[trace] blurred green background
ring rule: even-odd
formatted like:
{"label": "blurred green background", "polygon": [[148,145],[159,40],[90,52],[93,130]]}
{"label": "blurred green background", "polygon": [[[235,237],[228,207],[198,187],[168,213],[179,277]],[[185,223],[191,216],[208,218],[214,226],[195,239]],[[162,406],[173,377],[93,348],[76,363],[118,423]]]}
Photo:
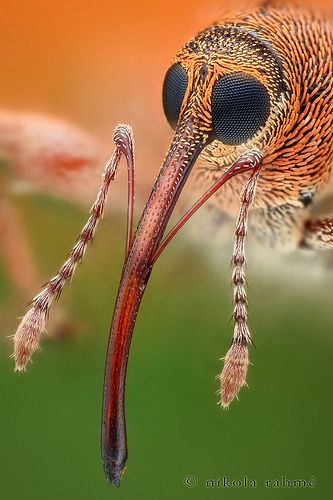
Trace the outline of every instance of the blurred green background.
{"label": "blurred green background", "polygon": [[[251,349],[250,388],[242,390],[239,402],[234,403],[229,411],[222,411],[217,404],[217,382],[214,378],[221,368],[220,358],[227,350],[232,330],[229,255],[221,254],[221,265],[209,263],[210,243],[200,249],[180,236],[170,247],[154,270],[138,319],[130,357],[127,384],[127,414],[129,457],[121,488],[117,490],[106,483],[101,464],[99,447],[103,372],[109,326],[123,259],[124,217],[107,218],[103,222],[85,262],[62,297],[61,304],[79,326],[80,333],[61,341],[44,340],[26,374],[14,373],[10,358],[11,345],[6,336],[13,332],[24,307],[14,297],[4,268],[0,267],[2,331],[2,350],[0,360],[1,400],[0,453],[0,497],[6,499],[125,499],[156,498],[165,499],[242,498],[327,499],[331,497],[332,459],[332,343],[332,274],[318,281],[297,287],[287,279],[278,281],[249,265],[251,325],[257,347]],[[29,229],[31,243],[45,277],[52,275],[71,245],[85,218],[85,212],[68,204],[40,196],[22,196],[16,204]],[[316,488],[265,488],[265,479],[282,479],[282,475],[291,480],[316,478]],[[256,488],[217,487],[224,475],[230,480],[256,479]],[[184,479],[194,475],[199,483],[194,487],[185,486]],[[216,487],[206,488],[205,481],[215,480]]]}

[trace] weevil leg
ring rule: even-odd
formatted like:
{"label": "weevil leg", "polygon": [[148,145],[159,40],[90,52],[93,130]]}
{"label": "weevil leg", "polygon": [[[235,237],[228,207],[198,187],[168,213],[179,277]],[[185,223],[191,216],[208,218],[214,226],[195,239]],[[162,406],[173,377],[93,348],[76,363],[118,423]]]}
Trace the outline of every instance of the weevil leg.
{"label": "weevil leg", "polygon": [[40,277],[35,265],[21,219],[13,203],[2,189],[0,195],[0,247],[1,255],[7,270],[11,283],[20,299],[27,300],[29,294],[32,288],[37,286],[40,281]]}
{"label": "weevil leg", "polygon": [[58,272],[45,286],[41,292],[33,298],[30,303],[31,307],[23,318],[14,336],[14,354],[16,370],[24,370],[34,351],[38,348],[41,335],[45,330],[46,322],[48,318],[51,305],[54,300],[59,298],[66,283],[73,277],[77,264],[81,262],[84,256],[88,243],[93,239],[97,226],[103,215],[110,184],[116,177],[122,155],[126,157],[128,172],[128,205],[127,228],[126,255],[131,244],[133,235],[134,191],[134,144],[131,127],[125,125],[118,125],[114,132],[113,139],[116,147],[110,159],[104,168],[102,184],[91,210],[90,215],[67,259]]}
{"label": "weevil leg", "polygon": [[249,230],[257,240],[261,244],[275,249],[278,248],[282,251],[286,252],[297,248],[304,232],[304,224],[309,215],[307,211],[304,207],[287,204],[272,207],[255,209],[251,212],[249,219]]}
{"label": "weevil leg", "polygon": [[[0,202],[0,253],[6,269],[16,299],[26,302],[33,288],[37,288],[38,284],[42,282],[42,278],[32,254],[23,222],[15,205],[15,200],[11,198],[11,184],[6,175],[1,175]],[[57,339],[66,337],[72,333],[75,329],[74,324],[67,319],[66,313],[58,306],[53,313],[51,325],[53,338]]]}
{"label": "weevil leg", "polygon": [[310,249],[315,250],[333,250],[333,215],[320,218],[310,219],[305,223],[304,228],[304,235],[300,243],[301,247]]}

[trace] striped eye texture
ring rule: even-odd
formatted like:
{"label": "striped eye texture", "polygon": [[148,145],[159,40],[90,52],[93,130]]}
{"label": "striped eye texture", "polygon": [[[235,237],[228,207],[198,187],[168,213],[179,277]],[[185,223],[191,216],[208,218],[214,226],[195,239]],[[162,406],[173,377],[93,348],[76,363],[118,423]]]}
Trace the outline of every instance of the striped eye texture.
{"label": "striped eye texture", "polygon": [[223,143],[227,145],[239,145],[244,143],[251,139],[265,124],[269,116],[270,110],[270,100],[268,92],[264,85],[257,79],[249,75],[242,73],[233,73],[219,78],[213,87],[212,96],[212,126],[215,137]]}
{"label": "striped eye texture", "polygon": [[163,95],[163,108],[167,119],[172,128],[176,128],[182,104],[184,99],[188,84],[188,77],[184,68],[179,64],[173,64],[167,72],[164,80],[162,97]]}

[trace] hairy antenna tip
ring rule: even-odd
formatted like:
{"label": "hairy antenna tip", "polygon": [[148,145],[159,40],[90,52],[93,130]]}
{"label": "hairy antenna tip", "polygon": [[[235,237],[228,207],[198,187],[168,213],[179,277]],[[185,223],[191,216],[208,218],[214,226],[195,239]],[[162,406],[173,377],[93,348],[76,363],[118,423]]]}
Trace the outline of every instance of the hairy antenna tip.
{"label": "hairy antenna tip", "polygon": [[227,408],[230,404],[237,396],[240,390],[246,383],[246,379],[249,362],[248,351],[247,345],[243,343],[233,343],[226,355],[224,359],[224,366],[220,378],[221,390],[220,392],[221,396],[220,403],[223,408]]}
{"label": "hairy antenna tip", "polygon": [[15,371],[20,371],[25,370],[27,365],[30,360],[32,355],[39,347],[39,342],[41,335],[45,328],[46,318],[46,313],[39,308],[33,307],[26,314],[23,318],[14,336],[14,351],[13,356],[15,360]]}

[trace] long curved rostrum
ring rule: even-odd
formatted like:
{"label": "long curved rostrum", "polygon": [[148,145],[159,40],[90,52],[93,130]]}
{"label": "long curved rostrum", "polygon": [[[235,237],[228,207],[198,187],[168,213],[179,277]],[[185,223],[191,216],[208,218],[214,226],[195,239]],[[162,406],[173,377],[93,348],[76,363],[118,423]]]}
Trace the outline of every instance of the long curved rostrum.
{"label": "long curved rostrum", "polygon": [[[102,426],[102,454],[106,476],[112,484],[119,486],[121,477],[127,458],[126,426],[125,419],[125,387],[127,363],[132,335],[140,303],[151,273],[154,262],[160,253],[159,249],[165,249],[165,243],[160,243],[173,209],[192,167],[208,137],[200,133],[191,115],[188,120],[177,129],[168,154],[143,213],[131,248],[124,266],[115,307],[110,334],[105,373]],[[203,196],[175,227],[179,229],[189,218],[217,189],[234,176],[252,170],[257,174],[261,164],[261,156],[258,152],[246,153],[233,164],[216,184],[209,190]],[[172,236],[176,233],[171,231]]]}
{"label": "long curved rostrum", "polygon": [[202,133],[200,125],[191,109],[188,109],[175,133],[174,138],[159,175],[145,208],[124,266],[115,307],[110,334],[105,373],[102,424],[102,454],[105,473],[110,482],[118,486],[127,456],[126,434],[124,408],[124,392],[128,354],[134,326],[140,303],[152,269],[152,259],[164,233],[167,224],[177,200],[196,159],[207,142],[209,135],[204,129]]}

